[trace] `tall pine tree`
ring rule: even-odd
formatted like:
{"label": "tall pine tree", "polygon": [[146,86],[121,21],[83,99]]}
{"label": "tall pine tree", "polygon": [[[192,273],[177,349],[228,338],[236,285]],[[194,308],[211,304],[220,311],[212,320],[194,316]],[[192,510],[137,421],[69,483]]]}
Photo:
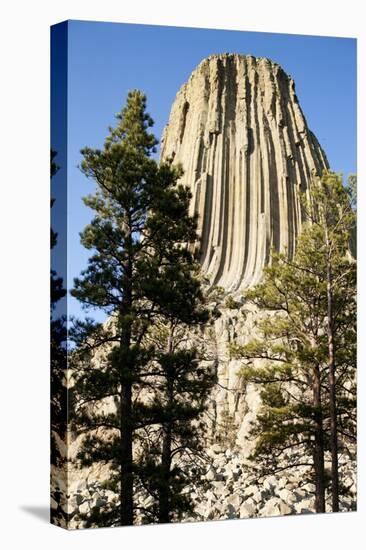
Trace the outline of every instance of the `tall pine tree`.
{"label": "tall pine tree", "polygon": [[[340,434],[343,441],[353,441],[355,428],[354,413],[355,408],[356,328],[356,264],[350,253],[350,244],[355,225],[355,215],[349,188],[343,187],[341,178],[332,173],[325,173],[320,181],[314,182],[304,209],[307,221],[298,240],[295,256],[291,261],[285,254],[274,254],[271,265],[264,270],[263,281],[247,294],[247,298],[266,313],[258,325],[258,336],[243,346],[233,347],[233,354],[250,362],[242,370],[245,381],[260,385],[263,406],[253,430],[253,435],[258,437],[252,458],[264,465],[264,471],[292,468],[308,463],[313,469],[315,486],[315,508],[317,512],[325,511],[324,451],[329,448],[332,456],[332,508],[336,512],[339,508],[338,438]],[[260,365],[252,363],[254,359],[266,360]],[[337,381],[335,370],[336,364],[338,372]]]}
{"label": "tall pine tree", "polygon": [[[50,280],[51,322],[50,326],[51,362],[51,464],[56,465],[60,465],[62,461],[57,440],[59,438],[63,439],[66,432],[66,414],[67,394],[65,373],[67,357],[66,356],[66,320],[64,315],[55,314],[55,310],[57,305],[66,294],[66,290],[63,285],[63,281],[54,269],[51,269]],[[51,151],[51,181],[59,169],[55,162],[56,152]],[[57,234],[51,226],[50,239],[51,252],[57,244]],[[51,198],[51,209],[54,204],[54,198]]]}
{"label": "tall pine tree", "polygon": [[[56,310],[60,302],[66,295],[66,290],[63,285],[63,280],[54,269],[51,269],[50,278],[50,302],[51,308],[50,331],[50,354],[51,358],[50,389],[51,398],[50,403],[51,463],[51,484],[60,474],[61,469],[65,466],[65,456],[60,448],[64,447],[67,425],[67,394],[66,375],[67,359],[66,344],[67,338],[66,317],[63,313],[63,308]],[[54,492],[51,507],[51,522],[60,524],[67,518],[61,507],[56,505],[61,496],[59,492]],[[58,254],[54,249],[57,244],[57,232],[51,227],[50,235],[51,263],[55,263],[52,254]],[[51,187],[52,189],[52,180],[59,168],[55,161],[56,152],[51,150],[50,163]],[[52,196],[51,201],[51,208],[53,207],[55,200]]]}
{"label": "tall pine tree", "polygon": [[[94,180],[97,186],[96,192],[83,200],[94,212],[94,218],[81,235],[82,244],[92,252],[87,268],[75,282],[72,294],[88,308],[102,309],[112,318],[102,326],[89,320],[77,323],[74,330],[75,341],[73,403],[75,429],[86,434],[78,456],[83,466],[101,462],[109,465],[110,471],[109,487],[118,492],[117,505],[109,509],[95,511],[95,516],[88,520],[99,525],[131,525],[134,520],[133,486],[134,482],[134,437],[145,421],[135,415],[136,397],[143,384],[142,377],[154,357],[154,347],[145,343],[147,332],[157,318],[173,318],[189,325],[192,320],[192,311],[198,310],[203,301],[197,266],[187,244],[196,241],[196,220],[188,215],[190,192],[177,183],[182,172],[167,162],[158,164],[152,157],[157,141],[149,129],[154,122],[146,112],[146,98],[140,91],[129,92],[126,107],[117,115],[118,125],[111,130],[102,150],[86,148],[82,151],[84,158],[81,167],[86,176]],[[98,353],[98,362],[92,358]]]}
{"label": "tall pine tree", "polygon": [[317,267],[318,277],[325,276],[326,286],[326,314],[325,318],[328,350],[327,357],[329,396],[330,444],[332,460],[332,508],[335,512],[339,511],[338,435],[337,387],[336,370],[339,362],[340,368],[344,367],[344,352],[352,354],[351,364],[347,363],[349,368],[355,368],[356,354],[356,266],[354,260],[350,256],[356,227],[355,200],[355,181],[352,177],[348,186],[343,186],[341,176],[331,172],[326,172],[318,183],[312,187],[311,199],[307,205],[306,212],[311,225],[309,232],[315,243],[322,250],[321,263]]}

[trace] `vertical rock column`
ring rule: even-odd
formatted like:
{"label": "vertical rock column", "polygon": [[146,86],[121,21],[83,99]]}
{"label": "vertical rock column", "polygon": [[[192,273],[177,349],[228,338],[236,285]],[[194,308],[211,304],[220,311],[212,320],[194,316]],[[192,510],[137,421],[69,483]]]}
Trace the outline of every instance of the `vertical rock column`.
{"label": "vertical rock column", "polygon": [[202,61],[179,91],[172,107],[169,122],[163,133],[161,158],[174,157],[174,163],[181,163],[185,172],[181,182],[190,188],[193,196],[190,208],[198,213],[198,228],[200,236],[200,259],[204,272],[212,283],[231,291],[243,289],[257,283],[269,258],[271,248],[293,254],[296,237],[301,225],[300,193],[306,192],[314,175],[320,175],[329,164],[316,138],[308,128],[297,99],[293,80],[276,64],[267,59],[234,54],[213,55]]}

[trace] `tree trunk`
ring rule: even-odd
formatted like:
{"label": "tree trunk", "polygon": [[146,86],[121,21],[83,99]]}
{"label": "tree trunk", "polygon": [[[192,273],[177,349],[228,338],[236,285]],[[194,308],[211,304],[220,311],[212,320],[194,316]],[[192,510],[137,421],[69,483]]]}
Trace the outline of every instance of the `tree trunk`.
{"label": "tree trunk", "polygon": [[329,383],[330,405],[330,421],[331,425],[330,442],[331,449],[332,471],[332,508],[333,512],[339,512],[339,483],[338,460],[338,451],[337,428],[336,392],[335,369],[330,360],[329,369]]}
{"label": "tree trunk", "polygon": [[120,521],[121,525],[133,525],[133,434],[132,411],[132,390],[134,366],[131,364],[130,353],[132,330],[130,321],[126,321],[125,316],[131,312],[132,306],[132,257],[131,250],[132,242],[130,226],[131,226],[131,220],[127,226],[128,235],[126,238],[126,247],[128,251],[128,257],[125,263],[125,270],[124,293],[121,311],[120,324],[121,337],[120,344],[121,357],[120,366],[120,380],[121,384],[120,399],[120,431],[121,435],[120,450]]}
{"label": "tree trunk", "polygon": [[[160,475],[159,498],[159,523],[170,523],[170,511],[171,505],[170,500],[170,482],[171,460],[172,430],[171,422],[168,420],[163,427],[164,434],[163,436],[161,462]],[[173,401],[173,381],[168,371],[166,379],[167,405],[169,408]],[[172,354],[173,345],[172,338],[172,328],[168,338],[167,353]]]}
{"label": "tree trunk", "polygon": [[161,463],[161,475],[159,491],[159,523],[170,523],[170,481],[171,459],[171,429],[169,425],[165,427],[165,431],[163,441]]}
{"label": "tree trunk", "polygon": [[330,245],[328,232],[326,229],[326,243],[328,252],[327,263],[327,326],[328,348],[328,369],[329,391],[330,434],[331,461],[332,461],[332,508],[333,512],[339,512],[339,483],[338,460],[337,418],[336,392],[335,361],[334,331],[333,320],[333,304],[332,281],[332,269],[330,253]]}
{"label": "tree trunk", "polygon": [[318,513],[325,513],[325,495],[324,472],[324,442],[323,421],[321,397],[320,370],[318,365],[313,370],[313,403],[315,412],[314,416],[315,422],[315,437],[313,454],[315,481],[315,511]]}
{"label": "tree trunk", "polygon": [[120,521],[121,525],[133,525],[133,486],[132,463],[132,424],[131,420],[132,412],[132,387],[131,383],[125,382],[122,386],[120,395],[121,403],[120,407],[121,411],[120,424],[121,435],[120,454],[120,473],[121,477],[120,492]]}

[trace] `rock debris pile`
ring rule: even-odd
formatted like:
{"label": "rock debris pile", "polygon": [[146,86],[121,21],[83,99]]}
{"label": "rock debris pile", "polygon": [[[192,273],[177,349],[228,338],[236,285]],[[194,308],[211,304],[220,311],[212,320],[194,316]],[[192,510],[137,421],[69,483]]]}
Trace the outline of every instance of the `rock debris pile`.
{"label": "rock debris pile", "polygon": [[[297,468],[295,473],[283,475],[283,471],[259,480],[251,472],[239,451],[229,450],[223,451],[217,443],[208,450],[210,462],[206,472],[199,483],[189,486],[189,492],[194,504],[193,514],[187,515],[183,521],[198,521],[277,516],[312,513],[314,501],[314,487],[307,479],[308,469],[304,467]],[[103,488],[101,481],[86,477],[85,479],[74,480],[70,487],[70,492],[63,501],[62,495],[66,488],[62,486],[55,487],[51,502],[53,509],[60,507],[65,517],[69,516],[70,528],[82,528],[81,514],[89,514],[92,509],[113,505],[116,496],[113,492]],[[340,511],[347,511],[355,509],[356,495],[356,463],[343,457],[340,464],[340,480],[347,493],[340,498]],[[136,494],[137,507],[148,504],[146,496]],[[331,511],[330,494],[327,503],[327,512]]]}

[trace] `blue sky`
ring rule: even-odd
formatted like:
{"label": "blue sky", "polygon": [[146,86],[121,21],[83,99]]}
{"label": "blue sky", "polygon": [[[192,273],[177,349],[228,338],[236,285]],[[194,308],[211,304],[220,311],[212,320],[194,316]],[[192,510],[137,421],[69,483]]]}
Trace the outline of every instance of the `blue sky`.
{"label": "blue sky", "polygon": [[[137,88],[146,92],[148,109],[155,122],[154,133],[159,138],[168,120],[171,106],[178,90],[201,60],[210,54],[226,52],[268,57],[280,64],[284,70],[294,78],[298,97],[309,126],[316,135],[327,155],[332,169],[345,175],[356,172],[356,39],[334,38],[236,31],[197,29],[130,24],[71,21],[68,25],[68,262],[68,287],[72,287],[73,278],[86,266],[88,254],[79,243],[79,233],[90,219],[91,213],[82,203],[81,197],[93,191],[93,184],[83,176],[78,167],[81,160],[80,149],[85,146],[102,147],[110,125],[115,123],[114,115],[124,104],[128,90]],[[69,297],[69,313],[77,316],[84,315],[77,301]]]}

